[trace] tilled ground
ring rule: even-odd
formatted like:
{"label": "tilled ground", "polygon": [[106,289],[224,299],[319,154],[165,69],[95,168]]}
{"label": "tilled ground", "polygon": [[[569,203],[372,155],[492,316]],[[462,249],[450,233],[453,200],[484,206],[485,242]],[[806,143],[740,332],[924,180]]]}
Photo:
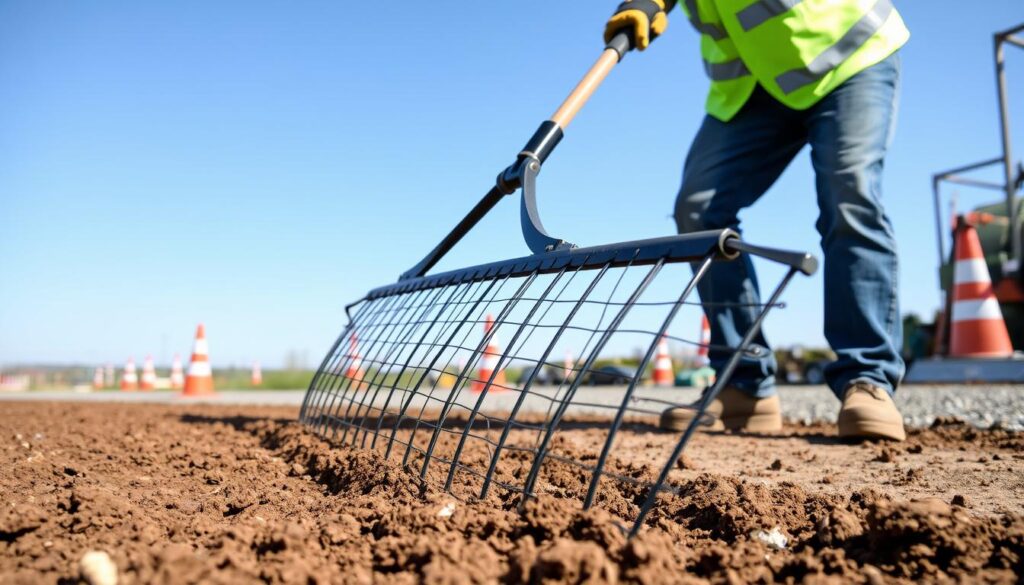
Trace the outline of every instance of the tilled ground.
{"label": "tilled ground", "polygon": [[[586,478],[575,469],[550,468],[537,488],[542,495],[520,507],[519,496],[496,489],[485,501],[452,498],[408,467],[366,451],[332,447],[296,424],[294,408],[13,403],[0,410],[0,583],[76,582],[82,555],[91,549],[109,552],[124,583],[247,582],[329,583],[592,582],[1016,582],[1024,572],[1024,435],[999,430],[979,431],[951,420],[912,433],[908,442],[896,446],[840,443],[829,427],[789,426],[782,434],[762,437],[698,434],[672,480],[681,495],[663,498],[639,537],[627,542],[619,526],[635,512],[644,488],[604,481],[594,510],[579,509]],[[674,442],[675,435],[638,427],[623,434],[624,448],[638,453],[635,462],[613,464],[615,471],[648,480],[655,462],[643,460],[645,449]],[[599,450],[604,433],[587,423],[560,433],[559,448],[582,459]],[[519,478],[528,462],[510,455],[498,468],[498,478]],[[785,549],[769,548],[755,533],[777,529],[789,539]],[[486,456],[469,451],[466,462]]]}

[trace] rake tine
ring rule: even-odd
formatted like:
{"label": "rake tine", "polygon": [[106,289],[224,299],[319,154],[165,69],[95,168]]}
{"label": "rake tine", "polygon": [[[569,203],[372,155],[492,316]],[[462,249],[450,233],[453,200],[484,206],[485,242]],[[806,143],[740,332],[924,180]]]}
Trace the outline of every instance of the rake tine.
{"label": "rake tine", "polygon": [[[370,390],[374,385],[381,386],[389,374],[388,369],[390,356],[403,347],[403,340],[410,328],[414,331],[418,323],[417,312],[421,306],[414,301],[421,301],[426,291],[415,291],[404,294],[410,300],[403,307],[396,309],[394,321],[383,325],[387,330],[386,334],[380,336],[374,355],[367,354],[367,363],[376,368],[376,374],[368,381],[364,378],[365,387],[354,387],[350,389],[351,400],[343,416],[355,424],[352,428],[354,442],[360,426],[358,421],[362,407],[370,396]],[[343,433],[339,442],[344,443],[348,440],[347,433]],[[357,398],[358,394],[362,394],[362,399]],[[372,401],[368,404],[372,409]]]}
{"label": "rake tine", "polygon": [[309,421],[307,413],[311,399],[314,395],[318,398],[320,394],[318,385],[322,376],[326,369],[327,365],[333,358],[334,354],[340,343],[342,338],[351,330],[351,323],[346,325],[341,334],[334,343],[322,361],[321,364],[310,383],[309,389],[305,395],[300,409],[299,418],[300,423],[309,425]]}
{"label": "rake tine", "polygon": [[[342,344],[346,342],[360,324],[360,320],[368,316],[372,318],[379,313],[378,301],[368,301],[359,311],[337,341],[333,355],[329,354],[330,360],[325,364],[323,373],[328,375],[320,377],[316,395],[311,403],[315,412],[322,418],[324,413],[324,406],[339,381],[336,373],[341,361],[345,359],[345,353],[341,350]],[[324,420],[313,422],[314,428],[322,427]]]}
{"label": "rake tine", "polygon": [[[501,281],[500,286],[492,293],[487,290],[479,302],[474,304],[468,312],[454,324],[453,339],[462,331],[462,338],[454,344],[450,342],[442,345],[439,349],[435,360],[439,361],[446,350],[450,348],[453,350],[442,369],[446,369],[451,366],[459,351],[466,349],[465,343],[474,330],[475,326],[482,322],[472,317],[478,315],[484,311],[477,312],[481,302],[485,306],[492,304],[510,280],[511,274]],[[407,465],[413,448],[413,441],[420,427],[425,425],[435,429],[439,427],[439,422],[432,423],[424,421],[424,416],[433,400],[442,401],[434,396],[439,383],[439,379],[431,383],[427,382],[430,388],[423,394],[424,400],[414,421],[410,434],[410,440],[403,458],[403,465]],[[469,379],[466,374],[473,361],[472,355],[457,378],[456,382],[450,390],[449,398],[457,394]],[[420,450],[427,460],[433,455],[425,449]],[[443,410],[438,413],[438,421],[443,414]],[[434,369],[434,365],[430,365],[428,372]]]}
{"label": "rake tine", "polygon": [[[503,449],[508,437],[513,423],[535,380],[538,369],[536,367],[516,401],[503,427],[501,435],[495,447],[495,451],[490,462],[479,497],[482,499],[486,497]],[[609,265],[606,264],[589,284],[579,300],[573,307],[538,360],[540,364],[545,362],[565,331],[598,283],[607,272]],[[577,271],[572,278],[576,277]]]}
{"label": "rake tine", "polygon": [[[537,478],[552,437],[574,396],[584,377],[581,373],[573,382],[555,413],[539,447],[538,451],[524,486],[524,495],[523,502],[532,495]],[[598,355],[639,297],[658,273],[664,264],[664,259],[659,259],[651,268],[642,281],[630,296],[629,300],[620,310],[591,352],[580,372],[586,372],[591,368]],[[642,375],[638,370],[637,375]]]}
{"label": "rake tine", "polygon": [[[522,332],[526,329],[536,312],[542,305],[544,301],[560,280],[567,270],[563,268],[553,279],[534,304],[525,318],[508,343],[508,351],[503,353],[499,359],[488,380],[480,394],[471,412],[464,430],[453,455],[448,475],[445,483],[444,490],[449,492],[468,435],[475,421],[477,414],[485,399],[496,376],[512,353],[512,349],[515,345]],[[533,377],[535,377],[540,365],[534,368]]]}
{"label": "rake tine", "polygon": [[603,448],[593,472],[591,481],[584,502],[583,509],[589,509],[592,504],[615,437],[621,426],[623,418],[639,379],[652,358],[660,339],[676,316],[683,303],[692,294],[698,283],[705,275],[714,258],[713,254],[707,256],[700,264],[690,281],[681,294],[677,303],[672,306],[649,347],[638,367],[638,372],[631,382],[626,391],[620,407],[617,411],[609,431]]}
{"label": "rake tine", "polygon": [[309,424],[310,420],[308,412],[311,402],[315,402],[319,398],[322,391],[321,385],[324,373],[328,371],[329,364],[336,358],[336,352],[342,340],[347,338],[354,324],[369,308],[374,302],[364,299],[359,302],[360,306],[355,316],[349,315],[349,321],[322,361],[320,366],[310,383],[309,391],[307,392],[300,410],[300,420],[305,424]]}
{"label": "rake tine", "polygon": [[[391,387],[377,422],[374,437],[371,442],[370,449],[375,448],[376,442],[382,427],[389,406],[399,384],[408,367],[412,362],[424,340],[429,336],[431,331],[444,315],[447,308],[456,296],[460,299],[465,296],[473,285],[462,286],[451,289],[451,293],[441,306],[437,314],[424,331],[422,335],[410,352],[408,357]],[[446,328],[442,324],[441,335]],[[388,450],[390,453],[390,442]]]}
{"label": "rake tine", "polygon": [[[352,443],[355,447],[363,417],[362,407],[367,406],[366,415],[370,413],[373,407],[373,403],[388,374],[386,366],[396,351],[401,351],[403,341],[414,332],[419,323],[418,319],[423,315],[417,312],[421,307],[414,302],[429,294],[426,290],[409,293],[410,301],[402,311],[401,316],[396,317],[397,326],[392,328],[391,335],[381,348],[382,352],[386,347],[386,354],[378,361],[376,372],[363,392],[363,400],[356,402],[354,396],[355,411],[350,419],[354,421]],[[347,440],[344,433],[340,440],[343,444]],[[369,391],[376,386],[371,397]],[[350,417],[347,411],[345,417]]]}
{"label": "rake tine", "polygon": [[[568,326],[568,328],[589,332],[589,335],[579,355],[589,355],[590,345],[597,337],[608,311],[609,307],[614,306],[625,307],[626,302],[618,303],[612,302],[611,299],[619,289],[629,267],[635,259],[635,254],[627,268],[621,272],[610,292],[608,301],[594,301],[602,305],[601,315],[594,328]],[[558,387],[552,399],[548,403],[548,407],[545,413],[545,420],[550,422],[553,418],[552,410],[556,408],[556,403],[562,402],[558,397],[562,392],[562,387],[566,386],[566,395],[573,386],[566,378]],[[543,437],[543,432],[539,430],[535,439],[535,448],[539,448]],[[572,371],[579,376],[583,375],[586,369],[574,367]]]}
{"label": "rake tine", "polygon": [[[447,340],[438,350],[414,387],[410,389],[409,395],[405,401],[397,417],[389,443],[385,455],[385,459],[389,456],[401,422],[424,380],[429,372],[440,358],[442,352],[445,347],[449,346],[451,342],[458,333],[459,327],[455,326],[451,334]],[[499,281],[497,280],[491,280],[487,285],[486,289],[482,295],[467,309],[466,315],[472,314],[479,305]],[[408,457],[412,442],[410,438],[406,452],[403,458],[403,466]],[[441,335],[444,334],[445,329],[442,329]]]}
{"label": "rake tine", "polygon": [[657,480],[650,490],[629,533],[629,538],[636,535],[654,504],[670,472],[705,414],[707,407],[729,381],[743,354],[740,350],[750,344],[760,328],[764,319],[794,275],[798,272],[797,268],[791,267],[773,292],[769,302],[765,304],[742,339],[740,345],[730,358],[723,370],[722,374],[715,383],[702,397],[698,405],[697,414],[691,421],[677,443],[670,457],[662,469]]}
{"label": "rake tine", "polygon": [[[346,337],[342,340],[329,371],[331,375],[322,391],[318,407],[322,417],[321,423],[322,433],[326,437],[327,422],[334,412],[333,405],[340,397],[340,393],[347,384],[343,374],[354,360],[356,356],[351,352],[351,348],[347,351],[341,349],[350,339],[350,335],[356,335],[364,329],[376,323],[386,312],[387,307],[396,300],[388,302],[373,300],[372,304],[374,309],[366,314],[363,320],[353,322]],[[331,427],[332,434],[337,428]]]}
{"label": "rake tine", "polygon": [[[335,366],[336,371],[334,383],[330,387],[328,397],[323,406],[327,413],[332,416],[339,411],[346,400],[344,393],[351,388],[353,380],[344,375],[346,370],[355,362],[358,354],[358,348],[354,353],[350,347],[348,352],[338,362]],[[357,335],[357,340],[360,333],[371,330],[382,320],[386,320],[391,306],[400,302],[400,296],[395,296],[390,298],[375,312],[369,316],[369,322],[361,327],[358,323],[354,328],[352,334]],[[337,435],[337,426],[331,429],[331,440]]]}
{"label": "rake tine", "polygon": [[[537,276],[536,271],[524,280],[510,302],[506,303],[495,320],[494,326],[484,336],[474,355],[478,361],[482,356],[490,341],[496,333],[497,329],[505,320],[521,299]],[[428,469],[437,441],[452,407],[452,403],[457,393],[453,391],[449,395],[442,409],[440,416],[429,443],[425,460],[421,470],[420,476],[425,479]],[[486,392],[486,385],[481,395]],[[468,368],[471,362],[466,362]],[[493,380],[493,374],[489,383]]]}
{"label": "rake tine", "polygon": [[[437,298],[441,296],[443,289],[439,287],[427,301],[416,309],[423,309],[407,324],[400,335],[400,340],[395,342],[385,358],[383,363],[390,363],[393,357],[399,357],[409,343],[416,335],[416,331],[424,325],[423,319],[429,312]],[[367,408],[365,415],[360,416],[360,409],[357,409],[356,415],[361,421],[369,416],[374,408],[381,391],[386,384],[388,374],[395,375],[393,371],[384,373],[384,368],[380,368],[377,375],[371,385],[377,384],[372,396],[365,404]],[[365,447],[366,437],[372,431],[361,424],[356,428],[364,428],[362,446]],[[352,446],[356,445],[358,431],[353,436]],[[404,367],[395,379],[397,383],[401,378]],[[384,413],[386,406],[378,408]],[[377,433],[376,428],[372,432]]]}
{"label": "rake tine", "polygon": [[[382,312],[386,316],[379,322],[366,328],[369,339],[364,341],[361,349],[357,348],[354,354],[360,356],[363,374],[358,369],[354,377],[344,376],[341,387],[336,395],[340,398],[331,405],[334,413],[340,413],[344,407],[344,414],[338,417],[352,423],[351,411],[353,407],[357,402],[357,396],[360,390],[364,387],[371,368],[381,369],[379,357],[395,332],[392,325],[397,322],[396,318],[407,310],[414,294],[407,295],[396,295],[396,301]],[[338,439],[339,443],[344,443],[348,433],[354,426],[350,424],[344,426],[341,430],[341,438],[337,437],[338,433],[336,428],[332,433],[332,439]],[[350,359],[355,360],[354,356]]]}

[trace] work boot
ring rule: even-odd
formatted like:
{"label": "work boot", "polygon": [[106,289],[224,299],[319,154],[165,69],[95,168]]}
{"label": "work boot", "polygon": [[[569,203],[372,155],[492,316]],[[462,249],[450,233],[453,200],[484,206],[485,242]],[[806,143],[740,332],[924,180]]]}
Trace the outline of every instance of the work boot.
{"label": "work boot", "polygon": [[847,386],[838,419],[838,431],[840,437],[870,439],[884,439],[902,442],[906,438],[902,416],[888,392],[882,388],[866,382],[854,382]]}
{"label": "work boot", "polygon": [[[712,430],[738,430],[748,432],[772,432],[781,430],[782,422],[780,402],[777,395],[761,398],[755,398],[733,386],[727,386],[709,404],[705,414],[712,415],[700,423]],[[680,431],[685,430],[696,414],[696,410],[691,408],[673,407],[661,412],[660,425],[661,429]]]}

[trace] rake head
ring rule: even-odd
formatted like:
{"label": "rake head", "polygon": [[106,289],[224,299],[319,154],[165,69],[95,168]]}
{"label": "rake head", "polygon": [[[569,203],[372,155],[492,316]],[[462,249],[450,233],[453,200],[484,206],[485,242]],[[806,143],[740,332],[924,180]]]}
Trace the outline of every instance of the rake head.
{"label": "rake head", "polygon": [[[543,123],[511,166],[499,175],[496,185],[426,257],[395,284],[375,289],[348,308],[349,320],[310,384],[299,419],[315,432],[340,445],[374,450],[396,459],[457,497],[484,498],[495,489],[518,495],[521,502],[542,492],[580,499],[585,508],[609,503],[613,488],[633,495],[613,511],[636,532],[659,497],[673,492],[671,472],[698,424],[706,421],[705,409],[744,361],[763,357],[768,348],[755,342],[765,315],[778,304],[782,291],[797,272],[814,273],[817,261],[807,254],[758,247],[743,242],[735,231],[724,229],[586,248],[549,236],[540,222],[535,195],[535,178],[574,114],[630,44],[619,34],[552,120]],[[522,227],[530,256],[432,275],[426,272],[499,201],[520,190]],[[694,292],[711,271],[748,253],[788,267],[764,304],[717,303],[706,287],[702,304]],[[702,393],[647,385],[657,346],[666,340],[671,349],[693,355],[706,346],[717,369],[717,381]],[[658,415],[669,407],[692,408],[696,415],[669,451],[657,452],[643,436],[658,431]],[[706,312],[750,324],[740,337],[720,346],[701,345],[700,322]],[[575,446],[563,429],[582,429],[602,446],[596,451]],[[558,479],[568,473],[577,479],[571,482]]]}
{"label": "rake head", "polygon": [[[669,475],[709,401],[726,385],[734,368],[745,359],[760,357],[766,349],[751,340],[793,274],[806,266],[791,266],[764,304],[726,307],[709,300],[702,304],[693,292],[713,264],[732,261],[741,249],[751,249],[727,229],[608,246],[562,250],[440,274],[409,279],[374,290],[350,308],[350,320],[313,379],[302,409],[301,420],[316,432],[340,444],[375,450],[403,462],[459,497],[485,497],[494,487],[531,497],[550,484],[545,476],[571,467],[588,479],[588,491],[578,494],[587,508],[599,501],[601,481],[622,481],[648,500],[631,512],[636,531],[659,493],[672,490]],[[705,309],[750,311],[754,324],[735,347],[710,347],[712,355],[729,356],[714,385],[701,396],[646,384],[659,340],[666,339],[676,352],[694,354],[701,345],[699,323]],[[671,452],[651,453],[637,437],[656,429],[658,415],[668,407],[695,408],[698,415]],[[559,430],[582,425],[602,434],[603,450],[589,454],[559,440]],[[638,461],[660,471],[658,480],[646,481],[633,476]]]}

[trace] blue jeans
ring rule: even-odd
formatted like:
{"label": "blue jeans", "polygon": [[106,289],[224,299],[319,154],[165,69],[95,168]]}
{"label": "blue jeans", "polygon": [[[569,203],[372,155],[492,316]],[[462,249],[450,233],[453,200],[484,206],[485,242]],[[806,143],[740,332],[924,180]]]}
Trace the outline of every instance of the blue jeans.
{"label": "blue jeans", "polygon": [[[864,380],[893,393],[905,370],[899,350],[902,345],[897,293],[897,256],[893,228],[880,203],[883,160],[892,137],[897,109],[900,68],[898,53],[852,77],[808,110],[798,111],[785,107],[759,87],[735,118],[726,123],[706,116],[689,152],[674,215],[680,233],[704,229],[739,228],[738,213],[761,198],[805,144],[809,144],[815,174],[819,217],[816,224],[824,257],[824,333],[838,358],[825,369],[826,380],[839,399],[849,383]],[[753,322],[760,300],[758,282],[749,256],[734,262],[715,263],[698,288],[710,322],[712,346],[735,347]],[[763,351],[760,358],[744,357],[733,377],[733,384],[752,395],[762,397],[774,393],[775,360],[770,351]],[[711,350],[711,365],[720,371],[731,352]],[[767,341],[760,332],[754,342],[767,350]]]}

